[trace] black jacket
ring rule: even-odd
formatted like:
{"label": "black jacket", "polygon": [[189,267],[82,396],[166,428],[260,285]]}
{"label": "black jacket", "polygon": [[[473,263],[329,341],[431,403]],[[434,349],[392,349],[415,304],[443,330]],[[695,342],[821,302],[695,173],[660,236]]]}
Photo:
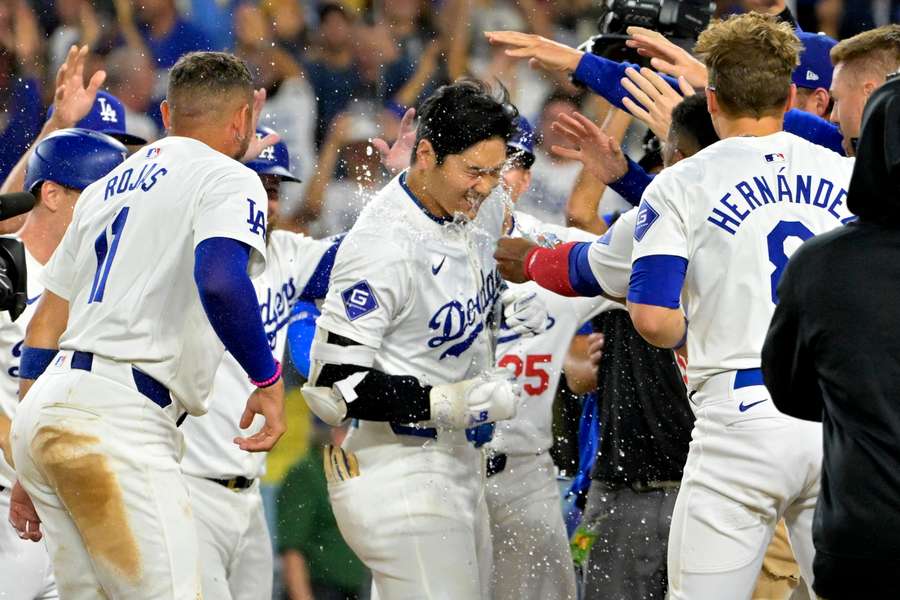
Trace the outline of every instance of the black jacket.
{"label": "black jacket", "polygon": [[761,356],[765,382],[777,407],[787,415],[823,422],[824,448],[822,484],[813,526],[816,551],[814,587],[819,595],[830,600],[871,597],[860,586],[884,584],[884,578],[894,579],[900,563],[900,79],[883,86],[869,101],[848,196],[848,205],[860,221],[817,237],[802,245],[789,262],[778,288],[779,300]]}

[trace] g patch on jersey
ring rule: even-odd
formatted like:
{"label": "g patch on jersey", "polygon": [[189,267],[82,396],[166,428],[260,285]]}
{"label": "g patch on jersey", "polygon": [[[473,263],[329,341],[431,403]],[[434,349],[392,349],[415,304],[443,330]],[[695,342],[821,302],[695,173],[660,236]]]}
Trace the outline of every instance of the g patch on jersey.
{"label": "g patch on jersey", "polygon": [[640,207],[635,226],[634,233],[634,237],[636,241],[640,242],[648,230],[659,217],[659,214],[647,202],[643,202]]}
{"label": "g patch on jersey", "polygon": [[372,312],[379,307],[376,297],[369,285],[365,280],[361,280],[342,292],[341,295],[347,316],[350,321],[354,320]]}

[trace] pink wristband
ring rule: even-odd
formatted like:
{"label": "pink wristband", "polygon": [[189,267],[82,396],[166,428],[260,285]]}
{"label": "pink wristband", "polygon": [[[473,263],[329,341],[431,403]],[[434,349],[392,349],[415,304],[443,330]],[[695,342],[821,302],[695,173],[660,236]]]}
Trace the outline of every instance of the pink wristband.
{"label": "pink wristband", "polygon": [[256,381],[250,378],[251,383],[258,388],[265,388],[270,386],[277,382],[281,378],[282,372],[282,367],[280,362],[276,360],[275,362],[276,366],[275,372],[270,378],[263,381]]}

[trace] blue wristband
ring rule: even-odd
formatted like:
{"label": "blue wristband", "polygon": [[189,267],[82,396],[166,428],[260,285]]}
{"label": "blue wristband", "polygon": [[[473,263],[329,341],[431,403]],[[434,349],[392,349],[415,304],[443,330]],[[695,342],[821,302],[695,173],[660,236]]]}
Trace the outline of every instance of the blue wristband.
{"label": "blue wristband", "polygon": [[58,352],[58,349],[35,348],[23,345],[21,355],[19,371],[19,378],[33,380],[38,378],[46,369],[52,361]]}

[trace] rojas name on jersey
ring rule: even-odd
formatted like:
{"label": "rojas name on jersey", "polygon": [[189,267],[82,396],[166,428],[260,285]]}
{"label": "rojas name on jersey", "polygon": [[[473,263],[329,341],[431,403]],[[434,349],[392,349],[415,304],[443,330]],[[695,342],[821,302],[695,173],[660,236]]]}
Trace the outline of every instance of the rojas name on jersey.
{"label": "rojas name on jersey", "polygon": [[450,342],[458,342],[446,347],[440,355],[441,360],[448,356],[458,357],[472,345],[484,328],[485,315],[490,311],[499,296],[501,278],[499,272],[495,270],[486,275],[483,271],[480,272],[481,284],[477,295],[463,302],[454,299],[440,307],[429,320],[428,325],[430,330],[438,333],[428,341],[429,348],[438,348]]}

